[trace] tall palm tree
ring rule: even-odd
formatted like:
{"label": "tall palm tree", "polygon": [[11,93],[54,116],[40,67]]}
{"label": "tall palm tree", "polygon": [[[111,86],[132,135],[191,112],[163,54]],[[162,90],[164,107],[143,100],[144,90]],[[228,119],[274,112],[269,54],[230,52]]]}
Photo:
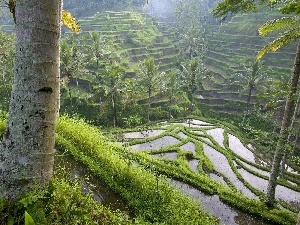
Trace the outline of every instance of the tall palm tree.
{"label": "tall palm tree", "polygon": [[103,40],[99,32],[95,31],[91,31],[89,32],[91,43],[92,41],[91,45],[88,46],[88,48],[93,57],[96,61],[96,70],[100,69],[99,68],[99,60],[103,59],[105,56],[106,55],[111,53],[109,49],[108,48],[107,40]]}
{"label": "tall palm tree", "polygon": [[60,66],[61,80],[63,81],[63,85],[67,87],[71,105],[73,108],[73,104],[72,97],[73,99],[71,86],[69,84],[70,80],[75,78],[76,80],[77,88],[78,90],[78,84],[77,79],[78,75],[79,75],[85,71],[86,64],[85,64],[84,60],[84,56],[81,51],[80,48],[79,44],[79,40],[74,37],[74,35],[71,35],[61,41],[60,62]]}
{"label": "tall palm tree", "polygon": [[[294,17],[286,17],[266,22],[259,30],[260,35],[265,35],[273,31],[283,30],[284,32],[276,39],[265,47],[258,53],[257,58],[261,58],[267,51],[275,51],[282,46],[292,41],[300,38],[300,24],[299,20],[300,10],[299,12],[300,2],[295,0],[291,0],[287,1],[281,0],[276,1],[270,0],[246,1],[242,0],[225,0],[217,4],[217,5],[213,11],[215,17],[222,17],[226,18],[226,14],[229,12],[233,13],[255,11],[262,3],[274,7],[279,5],[279,11],[284,14],[294,14]],[[286,143],[288,135],[288,128],[291,124],[291,120],[295,103],[295,97],[297,90],[297,85],[299,80],[300,68],[300,40],[298,44],[292,72],[290,80],[289,93],[288,93],[280,132],[274,157],[265,201],[266,205],[273,207],[275,195],[275,190],[277,183],[277,178],[279,174],[280,163],[284,152],[284,144]]]}
{"label": "tall palm tree", "polygon": [[18,0],[15,10],[16,32],[16,48],[14,81],[9,110],[9,117],[7,127],[0,145],[0,198],[12,200],[20,198],[21,195],[34,188],[42,188],[46,186],[52,177],[54,160],[54,144],[56,120],[58,111],[59,87],[59,80],[60,74],[59,70],[60,58],[59,54],[60,46],[61,1],[53,0]]}
{"label": "tall palm tree", "polygon": [[203,63],[198,59],[200,58],[193,58],[187,63],[185,63],[181,65],[182,69],[180,74],[183,88],[187,95],[190,102],[190,105],[189,110],[191,114],[193,110],[193,96],[194,94],[201,84],[202,74],[203,76],[204,70]]}
{"label": "tall palm tree", "polygon": [[113,125],[115,128],[118,124],[117,109],[117,101],[118,97],[122,91],[125,87],[125,73],[124,69],[117,65],[111,65],[106,68],[106,73],[102,74],[101,84],[100,86],[104,89],[106,97],[111,100],[112,107],[113,113]]}
{"label": "tall palm tree", "polygon": [[246,111],[249,111],[249,108],[252,95],[252,92],[256,86],[262,86],[263,84],[267,79],[267,70],[263,68],[263,67],[259,60],[255,60],[250,66],[244,66],[244,72],[242,72],[238,73],[235,77],[236,81],[234,81],[234,83],[238,83],[245,87],[248,90],[247,101]]}
{"label": "tall palm tree", "polygon": [[178,71],[170,71],[170,72],[166,74],[164,81],[163,79],[162,92],[165,93],[168,97],[168,108],[169,120],[170,120],[172,116],[171,113],[171,109],[173,102],[176,97],[176,95],[182,91],[182,85],[179,75],[180,75]]}
{"label": "tall palm tree", "polygon": [[291,150],[291,152],[288,151],[290,150],[286,148],[285,147],[283,157],[281,163],[280,177],[283,178],[284,176],[284,171],[285,171],[287,167],[286,166],[287,161],[288,153],[290,153],[293,155],[293,152],[297,144],[298,134],[296,134],[296,138],[295,135],[295,131],[297,130],[296,126],[297,124],[299,128],[299,124],[298,122],[300,114],[300,97],[298,93],[298,97],[294,111],[290,127],[290,131],[291,130],[288,135],[287,142],[292,145],[292,139],[294,138],[295,136],[293,150]]}
{"label": "tall palm tree", "polygon": [[[285,145],[289,134],[288,129],[291,124],[292,119],[293,111],[295,104],[296,95],[300,72],[300,40],[297,47],[292,74],[290,80],[290,86],[289,91],[286,102],[285,109],[282,121],[281,128],[278,141],[273,160],[271,173],[269,179],[266,198],[265,201],[268,206],[273,206],[274,202],[276,185],[277,185],[277,178],[279,174],[280,170],[280,164],[282,160],[285,150],[286,152]],[[265,35],[271,32],[278,31],[283,31],[279,37],[272,42],[266,46],[258,53],[257,58],[261,58],[265,53],[271,51],[275,51],[284,45],[292,41],[300,38],[300,25],[299,16],[295,16],[293,17],[284,17],[267,22],[259,28],[260,35]]]}
{"label": "tall palm tree", "polygon": [[157,70],[158,69],[156,65],[155,66],[154,58],[150,57],[151,58],[146,58],[142,64],[140,65],[136,78],[137,83],[142,87],[140,88],[146,89],[147,95],[148,95],[148,99],[147,118],[148,122],[150,122],[150,118],[151,98],[152,96],[154,91],[158,90],[165,73],[158,73]]}

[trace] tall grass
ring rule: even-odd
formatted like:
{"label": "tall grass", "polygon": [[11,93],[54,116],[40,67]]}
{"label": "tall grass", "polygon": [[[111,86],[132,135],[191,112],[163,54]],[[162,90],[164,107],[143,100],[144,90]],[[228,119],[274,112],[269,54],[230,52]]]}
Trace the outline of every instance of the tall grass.
{"label": "tall grass", "polygon": [[[122,159],[123,148],[112,144],[109,144],[97,129],[81,120],[75,120],[63,117],[58,121],[56,141],[58,147],[67,150],[78,160],[82,162],[92,171],[107,183],[111,188],[122,196],[126,200],[136,216],[144,220],[152,223],[169,224],[197,224],[206,225],[217,224],[217,221],[210,216],[200,208],[199,204],[177,191],[162,179],[158,180],[154,175],[138,166],[133,166],[133,164]],[[157,180],[159,184],[157,189]]]}

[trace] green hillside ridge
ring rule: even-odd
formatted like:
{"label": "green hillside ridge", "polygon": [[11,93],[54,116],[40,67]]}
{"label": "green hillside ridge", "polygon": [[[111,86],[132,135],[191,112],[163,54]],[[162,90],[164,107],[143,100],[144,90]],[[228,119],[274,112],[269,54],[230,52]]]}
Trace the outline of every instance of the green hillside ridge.
{"label": "green hillside ridge", "polygon": [[[136,69],[139,63],[149,56],[154,58],[156,63],[161,67],[169,69],[173,61],[179,56],[177,51],[171,43],[166,37],[162,38],[163,36],[155,25],[156,21],[152,18],[145,15],[134,12],[124,11],[118,12],[107,11],[103,12],[100,12],[91,17],[79,19],[78,23],[80,24],[82,32],[78,35],[83,36],[88,35],[88,32],[92,30],[98,31],[104,40],[111,40],[110,45],[116,49],[115,54],[122,59],[119,63],[125,68],[126,72],[131,73]],[[70,34],[68,30],[65,34]]]}
{"label": "green hillside ridge", "polygon": [[[250,62],[254,60],[257,52],[267,44],[274,40],[274,34],[266,37],[258,36],[257,30],[265,21],[280,17],[278,14],[271,12],[266,12],[261,8],[261,12],[254,14],[248,13],[233,16],[230,21],[223,23],[217,28],[216,25],[208,26],[206,37],[208,42],[207,47],[207,52],[205,55],[205,64],[209,74],[214,78],[209,81],[211,82],[206,82],[205,90],[201,90],[201,96],[208,99],[212,98],[210,92],[215,90],[216,86],[220,90],[214,93],[214,99],[208,100],[199,100],[206,104],[212,105],[215,110],[217,105],[219,105],[220,110],[223,111],[221,104],[218,104],[218,98],[222,99],[224,96],[222,90],[226,89],[226,93],[230,93],[232,90],[232,101],[240,99],[244,101],[240,96],[234,93],[240,88],[232,86],[231,83],[234,79],[237,72],[243,72],[243,62]],[[266,54],[262,59],[265,66],[269,66],[272,70],[272,76],[277,77],[284,76],[289,77],[292,69],[296,46],[296,43],[292,43],[282,47],[277,52]],[[252,101],[256,103],[256,98],[254,94]]]}

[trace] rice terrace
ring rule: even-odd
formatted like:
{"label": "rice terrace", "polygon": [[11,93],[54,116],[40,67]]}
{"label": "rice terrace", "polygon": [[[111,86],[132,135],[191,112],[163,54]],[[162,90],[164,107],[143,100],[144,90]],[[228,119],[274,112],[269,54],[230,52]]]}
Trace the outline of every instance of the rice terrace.
{"label": "rice terrace", "polygon": [[99,225],[215,225],[300,225],[300,97],[298,84],[300,76],[300,37],[299,2],[295,0],[259,0],[255,1],[241,0],[66,0],[62,1],[52,0],[0,0],[0,225]]}

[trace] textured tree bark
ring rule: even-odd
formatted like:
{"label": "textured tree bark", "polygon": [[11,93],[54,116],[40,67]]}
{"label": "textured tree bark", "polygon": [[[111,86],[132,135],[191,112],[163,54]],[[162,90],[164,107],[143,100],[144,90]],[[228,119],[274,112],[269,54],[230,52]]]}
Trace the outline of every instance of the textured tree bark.
{"label": "textured tree bark", "polygon": [[281,126],[280,134],[279,139],[277,143],[275,154],[273,160],[272,168],[271,173],[269,179],[266,197],[265,202],[267,206],[273,206],[274,202],[276,185],[277,185],[277,178],[279,174],[280,167],[280,163],[282,159],[287,138],[288,134],[288,128],[291,124],[291,120],[295,103],[295,98],[300,72],[300,41],[299,41],[295,58],[293,70],[290,81],[290,88],[289,93],[287,97],[284,114]]}
{"label": "textured tree bark", "polygon": [[54,139],[56,119],[59,107],[59,69],[60,59],[59,57],[60,45],[61,0],[18,0],[16,7],[16,52],[14,84],[10,103],[8,124],[0,148],[0,197],[9,200],[14,200],[19,198],[28,191],[34,188],[43,188],[52,179],[54,159]]}
{"label": "textured tree bark", "polygon": [[147,115],[147,119],[149,123],[150,121],[150,115],[151,101],[151,96],[152,92],[151,88],[151,84],[147,84],[149,85],[148,88],[148,102]]}
{"label": "textured tree bark", "polygon": [[[291,144],[293,136],[294,136],[292,132],[296,127],[296,122],[299,118],[300,100],[300,94],[298,97],[294,111],[292,120],[291,125],[291,131],[288,135],[287,142]],[[281,162],[280,175],[281,179],[282,178],[284,177],[284,171],[286,170],[286,166],[288,154],[291,154],[291,152],[288,152],[288,151],[285,147],[282,160]],[[296,141],[295,144],[296,146]],[[297,140],[297,137],[296,138]]]}

